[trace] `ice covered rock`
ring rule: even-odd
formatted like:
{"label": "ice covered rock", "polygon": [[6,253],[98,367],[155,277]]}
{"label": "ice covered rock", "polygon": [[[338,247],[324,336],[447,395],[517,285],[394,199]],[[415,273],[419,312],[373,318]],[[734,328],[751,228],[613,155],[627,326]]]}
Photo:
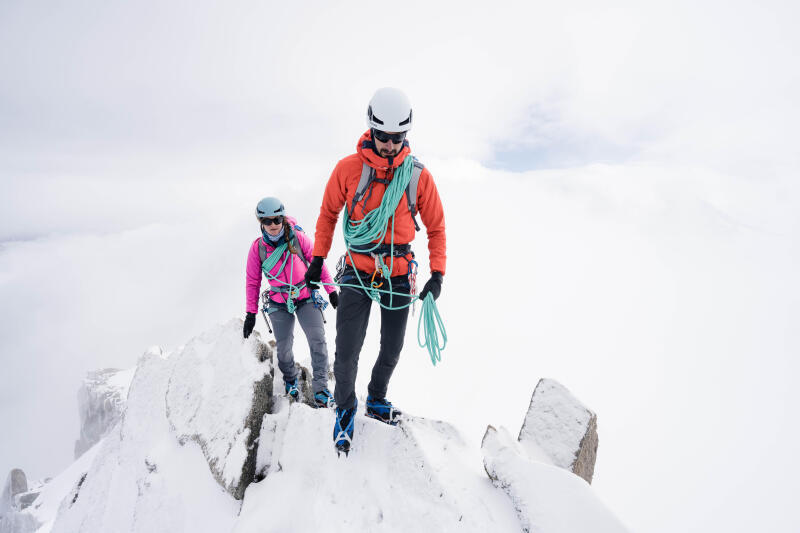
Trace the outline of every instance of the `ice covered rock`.
{"label": "ice covered rock", "polygon": [[534,390],[528,410],[518,438],[519,442],[531,453],[536,453],[540,450],[548,456],[553,465],[569,470],[591,483],[593,475],[598,445],[597,424],[597,416],[572,395],[565,387],[552,379],[541,379]]}
{"label": "ice covered rock", "polygon": [[272,365],[272,350],[255,335],[243,342],[241,320],[234,320],[192,340],[172,355],[174,365],[166,392],[167,417],[181,445],[191,440],[200,445],[215,479],[236,499],[241,499],[248,484],[253,480],[256,470],[256,443],[264,414],[271,411],[273,399],[272,385],[274,372]]}
{"label": "ice covered rock", "polygon": [[78,392],[79,411],[81,424],[79,439],[75,442],[74,455],[76,459],[96,443],[101,440],[119,420],[123,411],[129,385],[135,369],[123,370],[109,368],[89,372]]}
{"label": "ice covered rock", "polygon": [[[31,533],[37,530],[41,524],[30,514],[26,512],[22,512],[26,506],[27,499],[21,501],[22,497],[29,495],[27,477],[21,469],[13,469],[5,482],[0,500],[0,533]],[[35,499],[37,493],[27,497]]]}
{"label": "ice covered rock", "polygon": [[4,485],[2,493],[0,497],[0,512],[10,511],[14,505],[14,497],[19,494],[27,492],[28,488],[27,478],[23,470],[19,469],[13,469],[9,474]]}
{"label": "ice covered rock", "polygon": [[508,495],[518,516],[524,532],[562,533],[587,532],[598,533],[622,533],[627,531],[624,525],[599,501],[586,481],[558,467],[530,456],[524,444],[515,440],[504,428],[496,429],[489,425],[483,439],[482,448],[484,456],[484,467],[493,484]]}

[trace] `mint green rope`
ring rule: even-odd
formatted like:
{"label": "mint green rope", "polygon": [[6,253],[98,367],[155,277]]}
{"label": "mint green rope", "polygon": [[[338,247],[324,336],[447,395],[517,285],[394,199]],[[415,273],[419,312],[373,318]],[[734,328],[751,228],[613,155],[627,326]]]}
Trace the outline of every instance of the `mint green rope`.
{"label": "mint green rope", "polygon": [[[288,290],[286,304],[288,313],[294,313],[296,309],[296,305],[293,300],[299,295],[301,289],[300,286],[285,282],[275,277],[281,274],[284,270],[288,261],[292,254],[288,254],[284,255],[288,247],[288,243],[284,242],[275,249],[265,260],[262,264],[262,271],[268,281],[275,281],[283,285],[288,285]],[[281,258],[283,258],[283,263],[275,275],[271,274],[272,269],[277,265]],[[294,260],[290,265],[290,280],[294,279],[293,276],[293,270]]]}
{"label": "mint green rope", "polygon": [[[423,306],[418,323],[417,339],[419,346],[427,348],[433,365],[435,366],[441,359],[441,351],[446,347],[447,337],[445,327],[437,308],[433,296],[429,294],[423,301]],[[425,337],[423,341],[420,338],[420,330],[424,328]],[[442,337],[440,342],[437,327],[441,330]]]}

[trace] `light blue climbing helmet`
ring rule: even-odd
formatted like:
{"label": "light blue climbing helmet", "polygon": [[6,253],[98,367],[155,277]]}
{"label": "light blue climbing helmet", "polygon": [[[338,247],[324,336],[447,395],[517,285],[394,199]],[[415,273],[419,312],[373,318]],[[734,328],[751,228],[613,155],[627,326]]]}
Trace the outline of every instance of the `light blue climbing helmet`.
{"label": "light blue climbing helmet", "polygon": [[255,212],[256,218],[260,220],[261,218],[268,217],[285,216],[285,209],[283,203],[278,198],[272,197],[265,197],[258,202]]}

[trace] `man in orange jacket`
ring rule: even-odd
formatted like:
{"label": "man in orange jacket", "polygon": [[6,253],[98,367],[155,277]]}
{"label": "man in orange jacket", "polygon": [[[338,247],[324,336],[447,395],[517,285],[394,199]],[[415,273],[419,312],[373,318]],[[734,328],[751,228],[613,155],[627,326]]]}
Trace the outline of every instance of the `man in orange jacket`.
{"label": "man in orange jacket", "polygon": [[[415,160],[416,169],[409,186],[394,211],[382,241],[376,240],[361,253],[353,246],[340,282],[368,286],[373,280],[384,282],[382,287],[402,296],[381,293],[381,329],[380,348],[368,388],[366,415],[392,425],[398,422],[400,413],[386,398],[388,384],[402,349],[409,311],[413,254],[410,244],[419,228],[415,217],[417,210],[427,230],[431,277],[419,295],[422,300],[429,292],[435,299],[440,295],[446,260],[445,220],[441,201],[430,172]],[[405,136],[412,126],[412,110],[408,99],[402,91],[392,88],[378,89],[371,100],[367,112],[368,131],[359,138],[355,153],[339,161],[327,183],[317,223],[312,261],[306,275],[306,283],[311,286],[320,279],[323,261],[329,252],[339,213],[346,207],[351,221],[363,220],[368,213],[379,207],[397,169],[412,152]],[[372,300],[361,288],[344,287],[339,297],[336,325],[337,330],[334,369],[336,383],[334,395],[337,406],[337,415],[333,435],[337,449],[348,454],[353,435],[353,424],[357,406],[355,384],[359,357],[367,327]],[[389,273],[389,279],[380,279],[384,273]],[[366,251],[380,242],[379,248]]]}

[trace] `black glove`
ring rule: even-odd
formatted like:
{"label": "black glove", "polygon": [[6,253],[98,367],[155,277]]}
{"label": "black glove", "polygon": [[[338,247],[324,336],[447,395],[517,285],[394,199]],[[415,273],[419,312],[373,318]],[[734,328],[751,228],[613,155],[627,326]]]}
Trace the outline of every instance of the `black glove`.
{"label": "black glove", "polygon": [[244,338],[248,338],[252,332],[255,326],[256,320],[256,314],[254,313],[248,312],[244,321],[243,334]]}
{"label": "black glove", "polygon": [[328,296],[331,306],[335,309],[337,309],[338,305],[338,292],[334,291],[328,295]]}
{"label": "black glove", "polygon": [[440,272],[434,271],[419,296],[419,300],[424,300],[428,293],[432,294],[435,301],[440,296],[441,291],[443,276]]}
{"label": "black glove", "polygon": [[307,287],[311,290],[317,289],[319,287],[313,282],[319,282],[321,277],[323,262],[323,257],[318,256],[314,256],[305,274],[304,279]]}

